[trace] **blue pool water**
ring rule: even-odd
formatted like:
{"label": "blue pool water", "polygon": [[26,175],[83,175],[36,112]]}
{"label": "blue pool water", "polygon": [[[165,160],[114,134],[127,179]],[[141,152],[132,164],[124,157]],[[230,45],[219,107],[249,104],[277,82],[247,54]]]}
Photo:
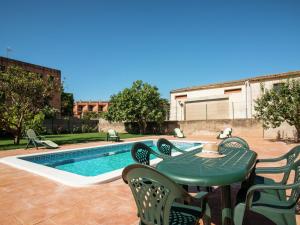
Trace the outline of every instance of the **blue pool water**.
{"label": "blue pool water", "polygon": [[[128,165],[134,163],[130,153],[131,148],[134,143],[125,143],[127,144],[105,146],[101,146],[96,148],[91,148],[73,151],[53,153],[49,154],[30,156],[21,157],[20,159],[47,166],[61,170],[85,176],[94,176],[126,167]],[[193,147],[200,145],[202,143],[180,142],[173,142],[174,145],[184,150]],[[157,151],[154,141],[142,141],[156,151]],[[150,158],[154,160],[154,157]]]}

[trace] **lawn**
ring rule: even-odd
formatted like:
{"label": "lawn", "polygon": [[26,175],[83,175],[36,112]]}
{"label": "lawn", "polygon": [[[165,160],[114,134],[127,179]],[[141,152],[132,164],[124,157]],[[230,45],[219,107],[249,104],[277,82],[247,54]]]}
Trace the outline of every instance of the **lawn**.
{"label": "lawn", "polygon": [[[51,140],[58,144],[59,145],[69,144],[80,143],[98,141],[105,141],[106,139],[106,133],[100,133],[96,132],[98,133],[90,133],[70,134],[49,135],[44,135],[45,139]],[[7,150],[25,148],[27,143],[27,139],[22,139],[19,145],[14,144],[12,139],[6,138],[0,138],[0,151],[3,150]],[[144,135],[137,134],[119,133],[121,139],[125,139],[129,138],[140,137]]]}

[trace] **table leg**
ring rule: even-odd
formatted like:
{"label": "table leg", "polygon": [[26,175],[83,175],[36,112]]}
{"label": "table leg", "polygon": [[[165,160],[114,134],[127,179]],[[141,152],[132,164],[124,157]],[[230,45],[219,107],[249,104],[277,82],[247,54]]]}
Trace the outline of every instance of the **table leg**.
{"label": "table leg", "polygon": [[221,200],[222,218],[222,225],[231,225],[233,224],[232,219],[233,219],[232,216],[233,212],[232,211],[231,192],[231,188],[230,185],[226,185],[221,187]]}

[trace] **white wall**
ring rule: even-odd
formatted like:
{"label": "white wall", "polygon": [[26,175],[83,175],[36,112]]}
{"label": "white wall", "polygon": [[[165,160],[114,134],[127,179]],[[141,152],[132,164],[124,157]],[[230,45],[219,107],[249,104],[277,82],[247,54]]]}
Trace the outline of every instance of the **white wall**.
{"label": "white wall", "polygon": [[[252,83],[246,82],[246,84],[227,87],[216,88],[201,90],[195,90],[175,93],[171,93],[170,100],[170,120],[176,120],[181,121],[185,119],[184,110],[184,106],[180,106],[179,102],[183,102],[183,99],[175,99],[175,96],[182,95],[187,95],[187,100],[216,96],[218,99],[222,96],[229,97],[229,119],[236,119],[253,118],[255,113],[254,107],[255,101],[261,94],[260,82]],[[274,83],[278,83],[286,81],[286,79],[278,79],[276,80],[263,82],[266,88],[271,89]],[[241,92],[236,93],[224,94],[224,91],[230,89],[235,89],[237,88],[242,88]]]}

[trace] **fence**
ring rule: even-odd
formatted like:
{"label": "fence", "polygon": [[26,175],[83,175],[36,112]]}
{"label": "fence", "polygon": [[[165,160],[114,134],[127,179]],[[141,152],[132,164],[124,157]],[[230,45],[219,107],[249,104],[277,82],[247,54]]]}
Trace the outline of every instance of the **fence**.
{"label": "fence", "polygon": [[197,102],[187,103],[183,106],[179,106],[175,111],[175,120],[184,120],[188,121],[193,120],[204,120],[227,119],[249,119],[254,118],[255,112],[253,104],[247,104],[244,102],[239,102],[217,101],[212,101],[208,102]]}
{"label": "fence", "polygon": [[44,121],[43,125],[46,129],[46,133],[50,134],[71,133],[78,133],[93,132],[97,132],[98,130],[98,120],[86,120],[70,117],[71,118],[57,119],[58,118],[52,119],[48,119]]}

